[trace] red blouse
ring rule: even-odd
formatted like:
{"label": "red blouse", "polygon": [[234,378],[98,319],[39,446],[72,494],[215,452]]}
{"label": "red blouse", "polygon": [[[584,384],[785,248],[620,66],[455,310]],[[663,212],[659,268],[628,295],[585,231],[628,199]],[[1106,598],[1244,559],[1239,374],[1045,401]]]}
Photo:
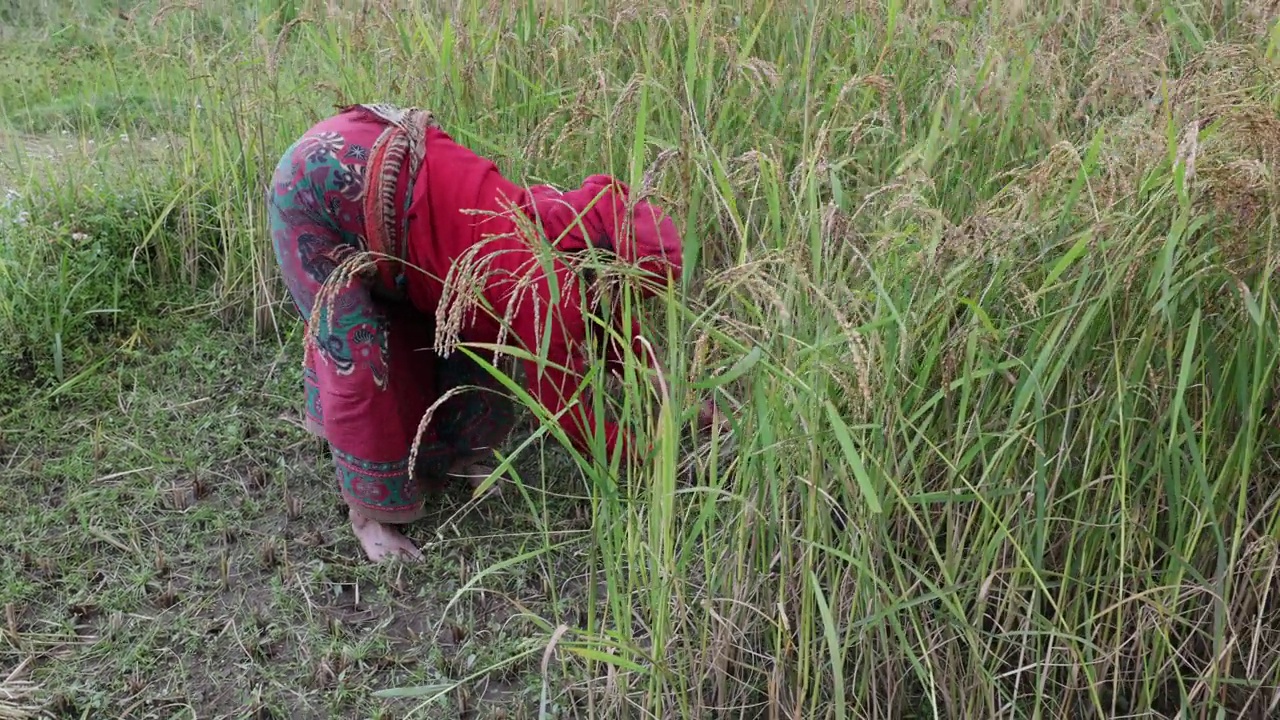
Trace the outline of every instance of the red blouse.
{"label": "red blouse", "polygon": [[[460,145],[438,128],[428,130],[425,155],[408,213],[406,289],[415,308],[433,314],[443,292],[443,282],[454,262],[477,243],[485,242],[483,275],[488,278],[481,293],[493,311],[477,310],[470,325],[460,331],[463,342],[494,343],[499,339],[499,318],[510,317],[510,330],[506,341],[547,362],[524,361],[530,393],[554,415],[565,408],[586,369],[580,346],[585,337],[587,321],[577,287],[568,285],[572,270],[557,257],[552,269],[560,289],[568,288],[552,308],[551,282],[534,251],[520,235],[509,208],[517,207],[528,217],[538,217],[545,235],[564,250],[586,248],[582,225],[596,245],[609,245],[621,259],[638,265],[663,279],[679,279],[681,268],[680,238],[671,220],[645,202],[635,204],[626,236],[619,236],[626,213],[628,188],[605,175],[590,175],[579,189],[563,193],[547,186],[521,187],[503,177],[494,163]],[[585,398],[561,416],[561,425],[580,451],[587,452],[586,433],[596,422]],[[621,436],[616,423],[606,422],[603,427],[610,454],[621,444],[625,452],[635,450]],[[633,321],[630,336],[637,356],[645,358],[639,321]],[[622,354],[611,351],[606,361],[617,369]],[[513,288],[524,277],[526,287],[513,297]],[[507,314],[514,298],[515,311]]]}

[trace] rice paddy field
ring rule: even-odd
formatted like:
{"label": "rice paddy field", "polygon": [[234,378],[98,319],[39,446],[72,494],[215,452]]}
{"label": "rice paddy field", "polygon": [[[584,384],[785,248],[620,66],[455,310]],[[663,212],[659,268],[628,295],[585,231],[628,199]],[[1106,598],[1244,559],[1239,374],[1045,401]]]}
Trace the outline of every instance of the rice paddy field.
{"label": "rice paddy field", "polygon": [[[1272,282],[1280,253],[1280,4],[1272,0],[974,0],[722,1],[242,0],[25,0],[0,5],[0,718],[649,718],[874,719],[1280,718],[1280,311]],[[451,489],[409,533],[427,561],[369,565],[351,534],[325,446],[301,429],[301,337],[267,239],[263,198],[272,167],[296,136],[341,103],[386,101],[432,109],[449,132],[518,181],[572,186],[601,171],[645,190],[676,219],[686,239],[687,274],[679,290],[644,307],[667,372],[660,394],[626,381],[611,394],[619,417],[657,451],[648,463],[620,467],[572,451],[533,404],[503,452],[512,473],[499,498]],[[691,439],[698,396],[711,393],[732,418],[731,434]]]}

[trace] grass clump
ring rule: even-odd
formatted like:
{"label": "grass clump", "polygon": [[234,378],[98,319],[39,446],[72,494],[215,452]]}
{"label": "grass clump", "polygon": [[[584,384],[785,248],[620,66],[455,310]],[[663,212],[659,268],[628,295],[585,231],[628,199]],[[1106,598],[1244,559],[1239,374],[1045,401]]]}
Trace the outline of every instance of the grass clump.
{"label": "grass clump", "polygon": [[[13,608],[7,661],[44,686],[51,707],[108,712],[185,694],[204,716],[463,713],[600,717],[1268,717],[1280,709],[1280,470],[1276,462],[1276,151],[1280,149],[1280,31],[1265,1],[1198,6],[1139,2],[719,4],[421,3],[389,0],[344,7],[318,2],[115,6],[48,2],[3,18],[5,37],[39,60],[0,99],[21,168],[2,237],[4,333],[52,380],[5,416],[3,485],[15,502],[1,603]],[[570,183],[599,170],[646,189],[681,222],[690,272],[681,291],[646,307],[666,373],[656,394],[629,374],[615,412],[655,449],[645,466],[616,469],[600,456],[569,453],[554,427],[532,424],[507,447],[518,481],[500,505],[443,503],[437,529],[415,529],[433,560],[411,571],[356,566],[319,450],[287,418],[296,413],[298,335],[284,307],[263,225],[263,184],[283,148],[334,105],[374,99],[431,108],[453,135],[522,180]],[[734,415],[733,439],[688,442],[694,393],[711,391]],[[94,335],[91,310],[127,308],[130,332]],[[136,616],[172,622],[176,647]],[[88,194],[85,167],[112,179]],[[101,239],[97,250],[76,248],[75,232]],[[216,669],[218,692],[198,680],[199,668]],[[245,658],[233,668],[212,658],[225,649]]]}

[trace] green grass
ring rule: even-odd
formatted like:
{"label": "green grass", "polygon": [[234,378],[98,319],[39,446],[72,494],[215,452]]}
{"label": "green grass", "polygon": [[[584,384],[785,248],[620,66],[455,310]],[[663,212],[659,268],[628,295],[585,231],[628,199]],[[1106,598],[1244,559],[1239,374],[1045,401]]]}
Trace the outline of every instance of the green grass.
{"label": "green grass", "polygon": [[[1080,2],[604,3],[366,2],[339,11],[308,0],[119,6],[99,0],[46,0],[0,11],[0,474],[3,497],[0,680],[55,717],[573,717],[894,718],[1271,717],[1280,711],[1280,481],[1273,389],[1280,347],[1274,286],[1280,159],[1280,30],[1267,3]],[[570,185],[597,171],[651,187],[684,231],[689,272],[680,293],[646,307],[667,374],[661,398],[624,381],[619,416],[656,449],[649,465],[620,469],[569,451],[555,427],[534,421],[508,445],[519,481],[474,507],[453,493],[411,535],[429,554],[425,567],[365,567],[344,524],[323,449],[299,429],[298,322],[286,310],[265,232],[261,193],[280,152],[336,103],[384,100],[432,108],[455,138],[497,161],[510,178]],[[712,391],[735,418],[729,449],[685,440],[694,391]]]}

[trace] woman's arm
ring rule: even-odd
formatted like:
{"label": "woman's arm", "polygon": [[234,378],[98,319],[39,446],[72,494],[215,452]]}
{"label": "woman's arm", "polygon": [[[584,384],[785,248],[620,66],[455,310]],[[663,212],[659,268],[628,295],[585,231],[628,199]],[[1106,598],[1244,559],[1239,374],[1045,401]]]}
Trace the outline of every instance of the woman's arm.
{"label": "woman's arm", "polygon": [[[590,388],[581,387],[586,371],[586,363],[582,345],[586,339],[587,321],[576,293],[563,293],[557,306],[552,304],[549,279],[541,277],[524,290],[510,316],[510,329],[519,346],[536,358],[524,361],[527,387],[536,400],[552,415],[559,415],[559,423],[577,449],[582,452],[594,452],[590,438],[596,433],[598,423],[604,435],[606,449],[611,456],[620,449],[626,454],[634,451],[626,435],[615,421],[604,420],[600,423],[592,407]],[[560,286],[564,286],[570,269],[562,263],[555,261]]]}

